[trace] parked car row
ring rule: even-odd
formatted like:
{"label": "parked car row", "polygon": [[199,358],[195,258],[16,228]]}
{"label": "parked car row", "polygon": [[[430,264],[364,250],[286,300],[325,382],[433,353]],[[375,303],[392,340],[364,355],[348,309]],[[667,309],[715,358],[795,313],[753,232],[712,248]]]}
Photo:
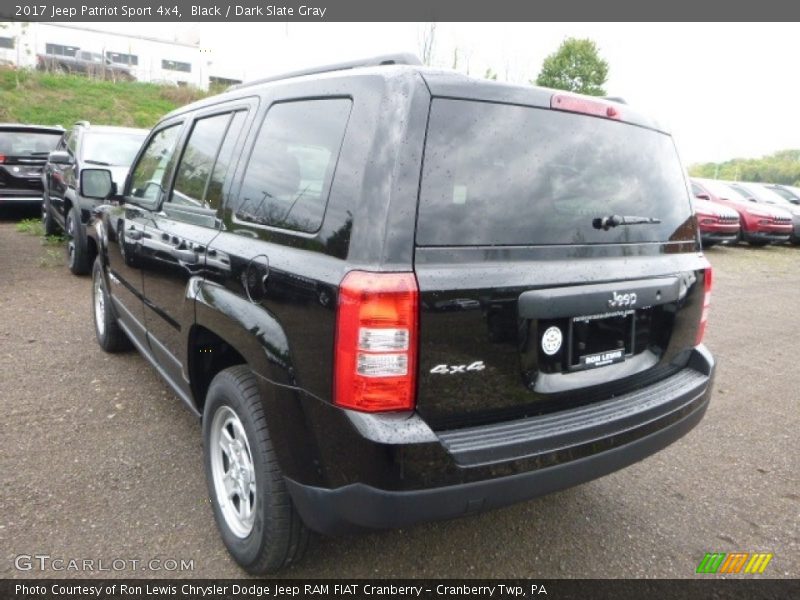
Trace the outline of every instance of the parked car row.
{"label": "parked car row", "polygon": [[798,189],[775,184],[729,182],[694,177],[691,181],[695,210],[702,240],[706,248],[722,242],[733,243],[742,241],[754,246],[788,243],[800,245],[800,195],[795,195]]}
{"label": "parked car row", "polygon": [[100,53],[74,49],[74,54],[37,54],[37,70],[64,73],[73,73],[98,78],[125,81],[135,81],[135,77],[128,67],[115,63],[109,58]]}
{"label": "parked car row", "polygon": [[90,273],[92,257],[87,249],[86,228],[92,209],[99,205],[99,201],[81,195],[79,182],[81,173],[87,167],[104,167],[110,171],[115,188],[122,189],[130,166],[149,130],[104,126],[94,126],[86,121],[80,121],[63,134],[56,147],[51,153],[41,175],[43,188],[42,217],[45,234],[50,235],[62,230],[68,238],[68,266],[75,275],[82,275]]}

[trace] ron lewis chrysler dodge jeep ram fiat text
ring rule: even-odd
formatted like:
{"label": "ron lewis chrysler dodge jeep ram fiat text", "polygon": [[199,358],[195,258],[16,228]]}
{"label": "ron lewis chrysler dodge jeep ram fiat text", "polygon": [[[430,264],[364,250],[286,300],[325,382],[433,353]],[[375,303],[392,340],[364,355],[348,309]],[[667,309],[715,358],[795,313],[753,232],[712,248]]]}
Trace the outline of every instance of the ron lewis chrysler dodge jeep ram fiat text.
{"label": "ron lewis chrysler dodge jeep ram fiat text", "polygon": [[177,110],[155,126],[133,163],[125,188],[117,192],[107,169],[82,169],[81,194],[105,200],[88,226],[88,248],[94,257],[93,310],[98,341],[109,352],[135,345],[202,421],[206,472],[215,519],[231,555],[250,572],[276,570],[301,556],[311,530],[332,533],[450,518],[527,499],[587,481],[631,464],[674,442],[699,422],[709,402],[715,363],[702,343],[710,298],[711,268],[701,252],[688,182],[671,138],[658,124],[622,103],[532,87],[504,85],[422,67],[403,56],[301,72],[248,84]]}

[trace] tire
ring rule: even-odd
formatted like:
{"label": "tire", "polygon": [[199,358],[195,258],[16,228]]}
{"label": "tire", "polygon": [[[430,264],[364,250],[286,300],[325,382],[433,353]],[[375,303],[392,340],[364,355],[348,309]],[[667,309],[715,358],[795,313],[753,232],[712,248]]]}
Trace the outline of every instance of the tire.
{"label": "tire", "polygon": [[73,205],[68,212],[66,216],[65,227],[68,240],[67,248],[68,260],[68,266],[71,272],[75,275],[85,275],[89,273],[90,267],[86,236],[81,224],[79,207]]}
{"label": "tire", "polygon": [[[217,374],[211,382],[206,398],[203,419],[204,462],[208,488],[215,519],[226,547],[238,564],[251,574],[271,573],[300,560],[308,547],[310,534],[293,505],[278,465],[266,424],[266,418],[255,375],[246,365],[229,367]],[[241,474],[235,480],[227,476],[238,466]]]}
{"label": "tire", "polygon": [[49,196],[46,193],[43,197],[42,206],[42,223],[45,236],[55,235],[59,233],[60,229],[54,219],[51,212]]}
{"label": "tire", "polygon": [[751,240],[748,242],[751,246],[756,247],[763,247],[767,246],[770,242],[769,241],[759,240]]}
{"label": "tire", "polygon": [[114,353],[130,349],[132,345],[124,331],[120,328],[113,310],[108,292],[105,285],[100,257],[95,260],[93,268],[92,297],[92,312],[95,331],[98,343],[105,352]]}
{"label": "tire", "polygon": [[709,241],[703,243],[703,248],[706,249],[714,247],[718,242],[716,241]]}

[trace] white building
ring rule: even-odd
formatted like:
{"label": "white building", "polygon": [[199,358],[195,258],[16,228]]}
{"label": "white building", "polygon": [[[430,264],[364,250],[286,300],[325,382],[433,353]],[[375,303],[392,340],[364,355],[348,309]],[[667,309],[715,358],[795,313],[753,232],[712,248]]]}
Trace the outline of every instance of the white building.
{"label": "white building", "polygon": [[240,80],[228,70],[216,75],[214,69],[220,72],[220,65],[214,66],[212,52],[201,47],[199,40],[174,41],[116,32],[103,31],[100,24],[96,27],[54,23],[26,23],[10,22],[0,29],[0,64],[12,64],[20,68],[36,68],[39,56],[54,57],[62,56],[75,57],[78,52],[88,52],[103,56],[113,64],[123,66],[128,69],[138,81],[186,85],[207,89],[210,83],[218,82],[226,84],[235,83]]}

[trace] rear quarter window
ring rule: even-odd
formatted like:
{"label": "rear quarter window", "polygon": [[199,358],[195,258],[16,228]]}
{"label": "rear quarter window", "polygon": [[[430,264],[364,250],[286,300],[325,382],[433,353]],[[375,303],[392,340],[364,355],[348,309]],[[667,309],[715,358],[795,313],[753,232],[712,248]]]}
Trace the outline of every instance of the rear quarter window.
{"label": "rear quarter window", "polygon": [[345,97],[333,99],[301,100],[275,104],[269,110],[259,132],[245,172],[240,191],[232,208],[235,219],[242,222],[308,233],[317,232],[322,223],[335,170],[353,102]]}
{"label": "rear quarter window", "polygon": [[[694,241],[690,204],[682,168],[671,138],[664,133],[613,120],[539,108],[462,100],[434,99],[431,107],[420,194],[416,244],[426,246],[598,244],[604,243]],[[594,218],[615,215],[659,218],[659,224],[620,226],[606,231],[593,228]]]}

